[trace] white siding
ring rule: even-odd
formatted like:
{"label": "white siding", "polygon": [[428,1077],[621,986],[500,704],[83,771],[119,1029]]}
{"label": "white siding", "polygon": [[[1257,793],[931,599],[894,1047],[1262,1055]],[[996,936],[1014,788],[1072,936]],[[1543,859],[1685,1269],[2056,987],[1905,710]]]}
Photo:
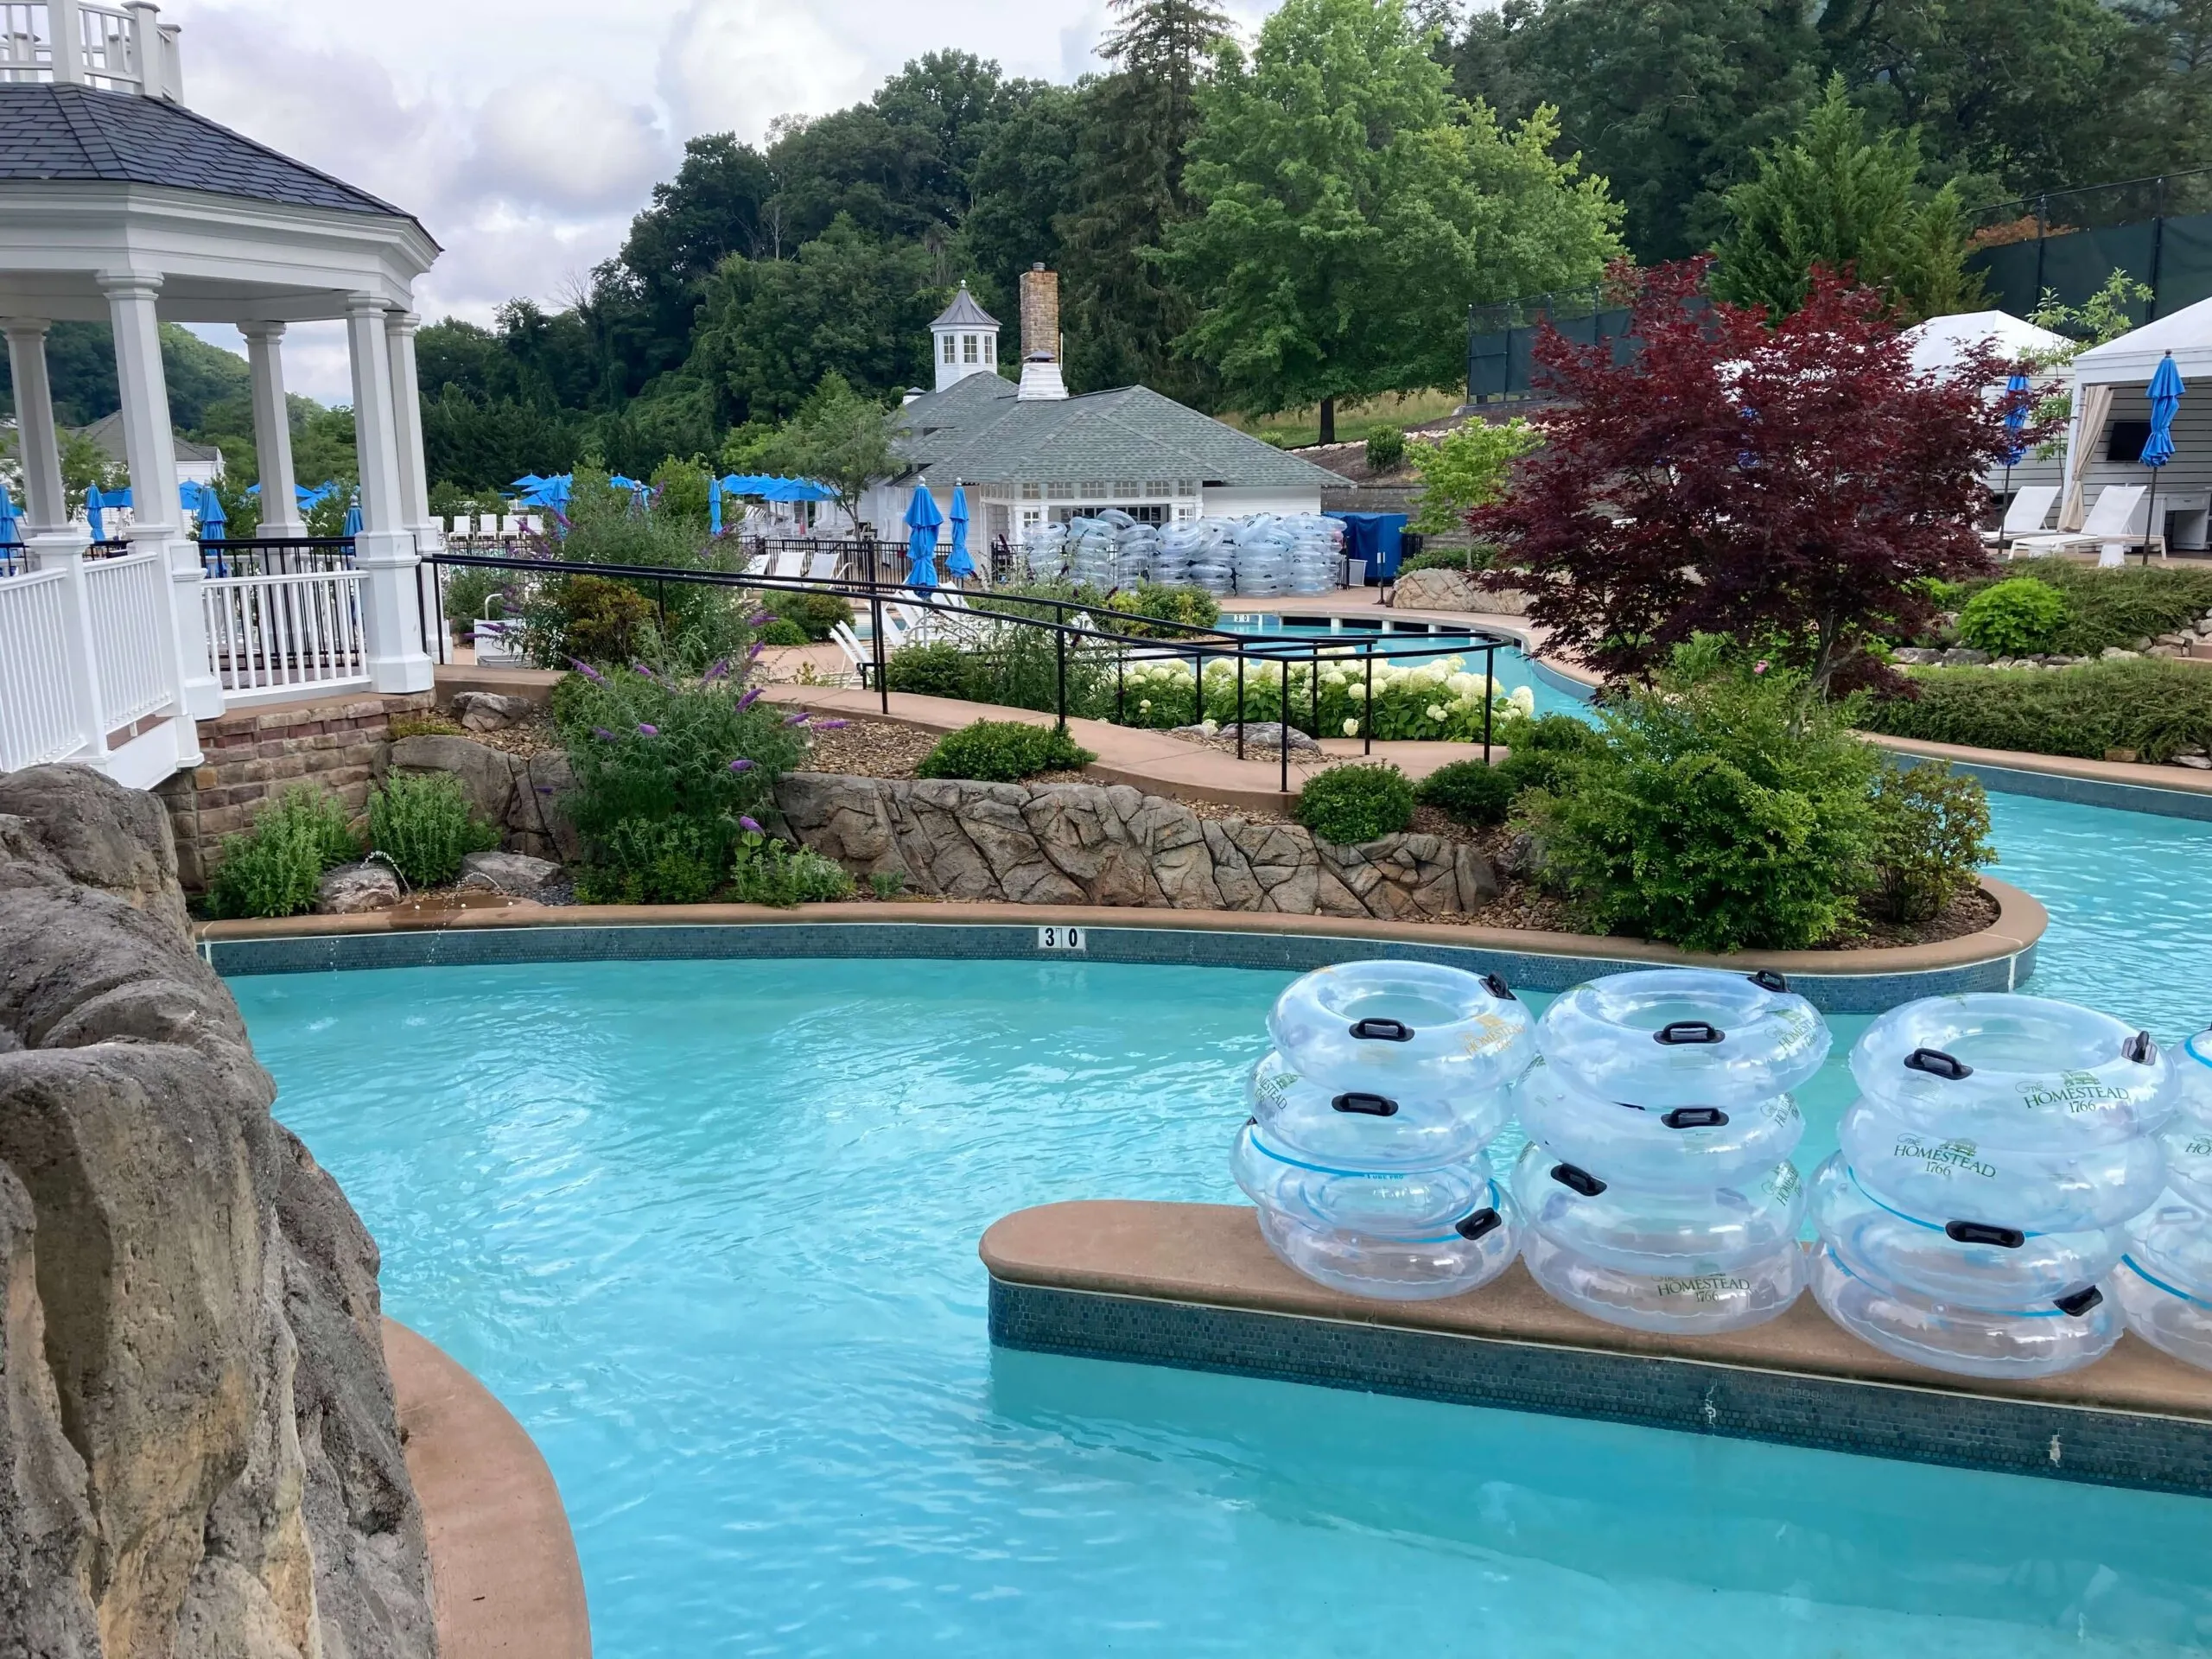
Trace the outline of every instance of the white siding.
{"label": "white siding", "polygon": [[[2177,549],[2205,546],[2204,520],[2195,517],[2212,504],[2212,383],[2200,395],[2193,385],[2179,405],[2172,429],[2176,452],[2169,464],[2157,471],[2157,513],[2164,520],[2170,503],[2190,515],[2174,523]],[[2090,435],[2094,459],[2085,476],[2084,501],[2093,505],[2101,490],[2109,484],[2147,485],[2153,471],[2133,462],[2105,461],[2107,434]],[[2145,386],[2115,386],[2109,420],[2147,422],[2150,416]]]}
{"label": "white siding", "polygon": [[1320,511],[1320,489],[1317,486],[1310,489],[1273,487],[1220,487],[1207,486],[1201,492],[1201,513],[1207,518],[1235,517],[1256,512],[1283,514],[1317,513]]}

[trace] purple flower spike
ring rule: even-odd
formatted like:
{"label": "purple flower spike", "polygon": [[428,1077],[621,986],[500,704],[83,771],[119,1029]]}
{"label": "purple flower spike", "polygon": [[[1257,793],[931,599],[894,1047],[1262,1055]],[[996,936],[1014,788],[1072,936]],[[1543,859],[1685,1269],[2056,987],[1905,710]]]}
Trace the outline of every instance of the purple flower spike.
{"label": "purple flower spike", "polygon": [[764,626],[774,619],[774,613],[764,609],[747,619],[747,626],[756,627]]}
{"label": "purple flower spike", "polygon": [[617,741],[615,734],[604,727],[594,727],[594,735],[602,741]]}
{"label": "purple flower spike", "polygon": [[641,663],[634,663],[631,665],[633,672],[652,680],[656,677],[652,668]]}
{"label": "purple flower spike", "polygon": [[725,658],[719,660],[709,669],[702,677],[702,684],[713,683],[728,674],[730,666],[728,658]]}
{"label": "purple flower spike", "polygon": [[741,827],[749,832],[756,834],[763,833],[760,824],[749,816],[741,816],[739,821]]}
{"label": "purple flower spike", "polygon": [[741,773],[753,768],[755,763],[749,759],[741,758],[729,762],[728,770],[734,773]]}
{"label": "purple flower spike", "polygon": [[604,686],[607,683],[605,677],[589,664],[578,658],[569,658],[571,667],[595,683]]}
{"label": "purple flower spike", "polygon": [[748,661],[757,658],[764,648],[764,643],[756,641],[749,649],[747,654]]}
{"label": "purple flower spike", "polygon": [[740,699],[736,706],[741,711],[751,706],[761,696],[761,688],[755,687],[747,691]]}
{"label": "purple flower spike", "polygon": [[637,727],[637,730],[639,734],[650,737],[657,737],[659,734],[658,727],[651,723],[640,722]]}
{"label": "purple flower spike", "polygon": [[788,726],[795,727],[805,724],[810,717],[806,712],[802,711],[785,717],[783,723]]}

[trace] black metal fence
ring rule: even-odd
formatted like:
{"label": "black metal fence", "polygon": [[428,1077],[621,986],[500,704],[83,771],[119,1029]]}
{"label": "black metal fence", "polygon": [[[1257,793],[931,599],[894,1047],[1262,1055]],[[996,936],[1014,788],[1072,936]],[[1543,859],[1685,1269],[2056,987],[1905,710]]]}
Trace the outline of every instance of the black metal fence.
{"label": "black metal fence", "polygon": [[[425,560],[433,568],[506,569],[539,579],[591,575],[620,580],[647,590],[683,582],[760,592],[831,593],[868,613],[870,625],[863,683],[876,690],[882,713],[891,713],[887,609],[893,605],[919,610],[936,620],[939,637],[973,637],[979,628],[1033,629],[1050,637],[1054,656],[1054,714],[1064,728],[1069,716],[1070,654],[1109,657],[1116,674],[1116,715],[1125,713],[1126,671],[1133,663],[1189,660],[1194,675],[1194,712],[1203,715],[1205,674],[1217,665],[1231,664],[1235,677],[1235,747],[1238,759],[1246,758],[1247,695],[1254,665],[1272,666],[1281,675],[1280,728],[1288,726],[1291,668],[1306,666],[1310,722],[1319,734],[1321,669],[1325,665],[1358,665],[1363,674],[1363,753],[1372,753],[1376,664],[1430,657],[1456,648],[1483,652],[1485,691],[1482,746],[1486,762],[1492,748],[1497,652],[1520,646],[1515,637],[1478,629],[1433,632],[1417,637],[1401,635],[1275,639],[1129,614],[1084,602],[991,589],[916,589],[879,579],[874,559],[861,576],[823,581],[714,571],[566,563],[445,552]],[[447,637],[442,603],[435,597],[424,602],[424,634]],[[1281,786],[1287,793],[1290,745],[1287,730],[1278,728]]]}
{"label": "black metal fence", "polygon": [[205,574],[211,577],[319,574],[353,568],[354,544],[351,537],[307,537],[285,538],[201,539],[200,547]]}

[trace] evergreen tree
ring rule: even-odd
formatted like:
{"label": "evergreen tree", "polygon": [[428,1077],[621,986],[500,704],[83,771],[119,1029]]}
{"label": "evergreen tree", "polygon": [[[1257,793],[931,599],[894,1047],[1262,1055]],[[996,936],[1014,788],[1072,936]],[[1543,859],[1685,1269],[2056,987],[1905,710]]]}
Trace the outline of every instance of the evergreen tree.
{"label": "evergreen tree", "polygon": [[1795,311],[1811,291],[1815,267],[1881,290],[1897,315],[1909,321],[1967,309],[1980,286],[1963,269],[1967,248],[1955,184],[1928,194],[1920,187],[1923,162],[1916,133],[1889,130],[1870,138],[1865,113],[1853,105],[1838,74],[1796,135],[1759,153],[1757,176],[1732,188],[1724,199],[1732,226],[1718,246],[1712,286],[1716,296],[1739,305],[1765,305],[1777,317]]}
{"label": "evergreen tree", "polygon": [[1098,48],[1115,71],[1086,88],[1071,172],[1081,193],[1077,206],[1060,221],[1069,378],[1079,390],[1141,383],[1188,401],[1205,403],[1210,394],[1202,371],[1172,354],[1172,341],[1195,321],[1195,309],[1155,253],[1192,209],[1184,181],[1185,152],[1202,120],[1198,92],[1214,46],[1230,27],[1227,16],[1198,0],[1109,0],[1116,23]]}

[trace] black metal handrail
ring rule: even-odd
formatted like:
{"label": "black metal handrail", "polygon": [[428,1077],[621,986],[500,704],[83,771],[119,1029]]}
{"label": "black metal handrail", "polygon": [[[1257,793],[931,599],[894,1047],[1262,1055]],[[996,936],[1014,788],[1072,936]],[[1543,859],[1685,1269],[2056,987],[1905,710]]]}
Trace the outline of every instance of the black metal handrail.
{"label": "black metal handrail", "polygon": [[200,538],[200,554],[207,575],[216,577],[326,573],[353,568],[354,542],[352,537]]}
{"label": "black metal handrail", "polygon": [[[1363,753],[1372,753],[1375,662],[1439,654],[1439,641],[1458,641],[1484,657],[1483,758],[1491,759],[1496,652],[1521,646],[1514,636],[1478,628],[1428,632],[1417,645],[1402,635],[1269,639],[1224,629],[1141,616],[1079,601],[982,588],[949,598],[947,592],[850,579],[823,581],[645,566],[568,563],[444,552],[426,558],[430,565],[512,569],[541,577],[592,575],[637,583],[683,583],[772,592],[824,593],[868,604],[873,676],[883,713],[890,714],[884,610],[893,602],[959,619],[1046,630],[1054,637],[1056,717],[1064,730],[1068,718],[1067,654],[1069,645],[1116,647],[1117,710],[1121,712],[1128,660],[1192,658],[1194,712],[1203,721],[1205,671],[1217,662],[1233,661],[1236,675],[1236,754],[1245,758],[1247,664],[1278,664],[1283,677],[1278,721],[1281,788],[1288,792],[1289,670],[1300,662],[1308,665],[1309,719],[1319,741],[1319,680],[1324,655],[1365,662]],[[1120,632],[1132,625],[1176,631],[1172,637]],[[1103,619],[1113,627],[1077,625],[1070,616]],[[1026,607],[1019,612],[987,608],[993,603]],[[442,641],[445,625],[442,607],[435,621]],[[1054,613],[1050,620],[1034,613],[1047,607]],[[665,624],[664,591],[658,606]],[[434,618],[424,615],[426,638]]]}

